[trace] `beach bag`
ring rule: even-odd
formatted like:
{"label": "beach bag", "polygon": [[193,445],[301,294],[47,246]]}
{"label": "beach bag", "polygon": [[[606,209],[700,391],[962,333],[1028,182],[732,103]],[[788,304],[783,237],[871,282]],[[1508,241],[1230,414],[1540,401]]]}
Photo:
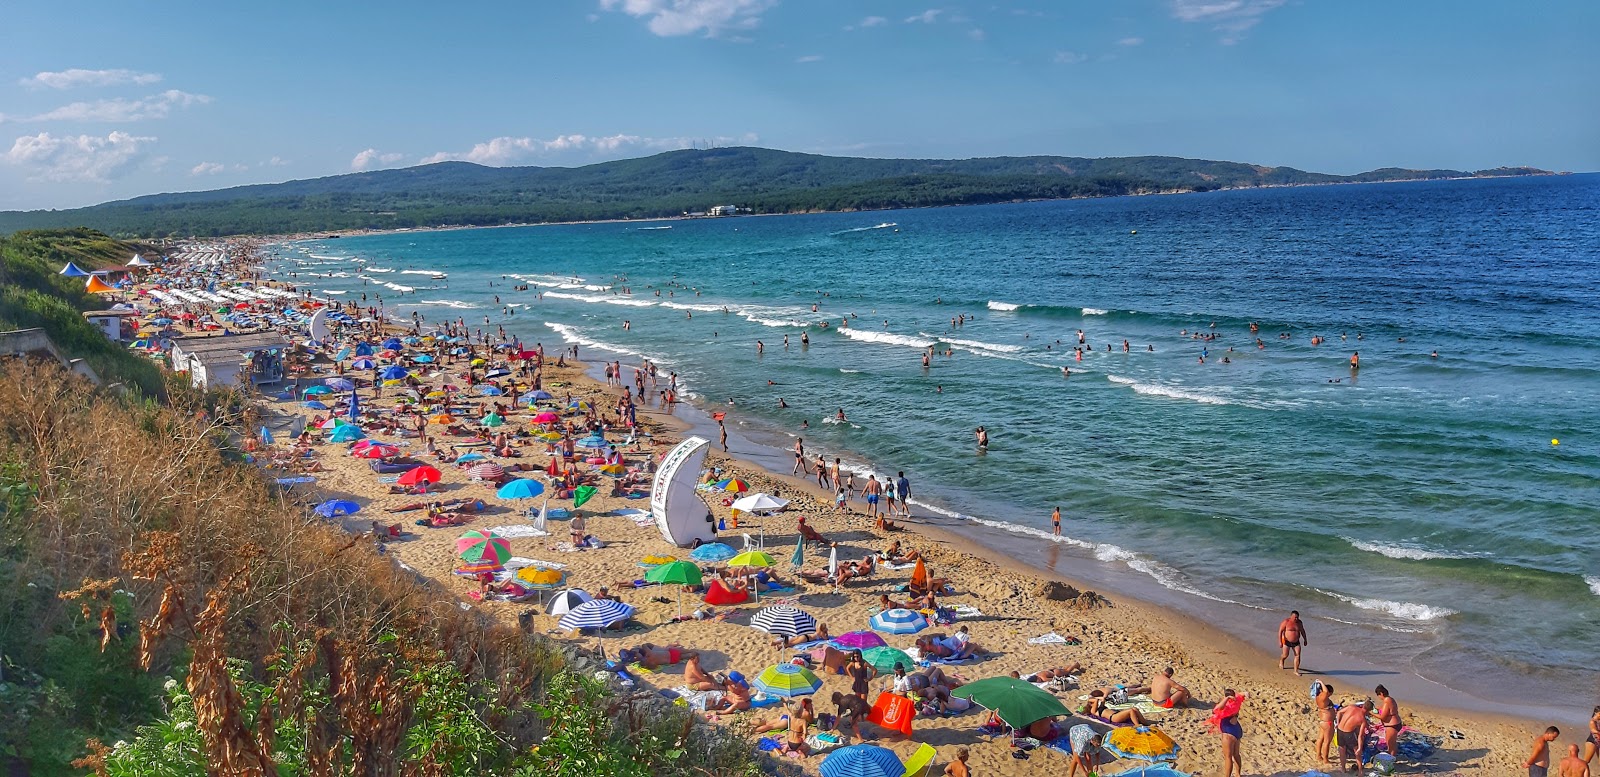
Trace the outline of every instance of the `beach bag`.
{"label": "beach bag", "polygon": [[916,705],[907,697],[891,693],[881,693],[874,703],[866,720],[883,728],[910,736],[912,732],[912,721],[917,713]]}
{"label": "beach bag", "polygon": [[1112,690],[1106,697],[1107,703],[1113,705],[1125,705],[1129,703],[1127,691],[1123,688],[1119,687]]}

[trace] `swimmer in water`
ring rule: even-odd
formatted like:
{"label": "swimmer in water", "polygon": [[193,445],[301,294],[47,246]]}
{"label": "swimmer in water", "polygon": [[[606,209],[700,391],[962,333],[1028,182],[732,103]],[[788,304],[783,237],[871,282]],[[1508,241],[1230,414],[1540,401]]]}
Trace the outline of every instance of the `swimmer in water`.
{"label": "swimmer in water", "polygon": [[984,427],[978,426],[975,433],[977,443],[979,450],[986,450],[989,443],[989,435]]}
{"label": "swimmer in water", "polygon": [[836,414],[836,421],[843,423],[848,423],[845,413],[841,406],[838,410]]}
{"label": "swimmer in water", "polygon": [[777,403],[778,408],[784,409],[789,407],[786,402],[782,397],[779,397]]}

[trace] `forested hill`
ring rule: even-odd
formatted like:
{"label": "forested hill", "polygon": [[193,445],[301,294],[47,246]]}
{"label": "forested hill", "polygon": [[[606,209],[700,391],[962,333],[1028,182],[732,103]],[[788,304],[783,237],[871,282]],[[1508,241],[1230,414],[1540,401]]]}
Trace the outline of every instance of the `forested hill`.
{"label": "forested hill", "polygon": [[151,195],[72,210],[0,212],[0,234],[20,229],[86,226],[121,235],[171,236],[281,233],[351,229],[495,224],[674,216],[726,203],[757,213],[874,209],[1205,190],[1260,186],[1539,174],[1546,171],[1518,167],[1479,171],[1384,169],[1344,176],[1230,162],[1152,156],[1100,158],[1038,156],[945,160],[845,158],[744,147],[678,151],[575,168],[493,167],[454,162],[201,192]]}

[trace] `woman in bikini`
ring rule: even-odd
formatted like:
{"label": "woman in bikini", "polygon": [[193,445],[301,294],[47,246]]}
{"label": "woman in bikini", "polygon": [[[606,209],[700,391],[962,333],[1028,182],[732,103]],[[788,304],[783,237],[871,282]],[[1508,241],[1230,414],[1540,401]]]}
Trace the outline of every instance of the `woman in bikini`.
{"label": "woman in bikini", "polygon": [[1137,726],[1145,725],[1147,721],[1135,707],[1122,710],[1111,710],[1106,707],[1106,700],[1101,690],[1091,692],[1090,697],[1080,709],[1079,714],[1089,717],[1114,726],[1130,725]]}
{"label": "woman in bikini", "polygon": [[1378,699],[1378,707],[1376,713],[1383,728],[1387,751],[1391,755],[1397,755],[1398,743],[1401,730],[1403,726],[1396,702],[1383,685],[1377,685],[1374,692]]}
{"label": "woman in bikini", "polygon": [[1319,716],[1319,733],[1315,751],[1319,764],[1329,764],[1328,751],[1333,739],[1334,720],[1336,708],[1331,699],[1334,692],[1333,685],[1322,682],[1314,699],[1314,706]]}
{"label": "woman in bikini", "polygon": [[1600,748],[1600,706],[1596,706],[1589,721],[1589,734],[1583,745],[1583,754],[1582,759],[1586,764],[1591,762]]}

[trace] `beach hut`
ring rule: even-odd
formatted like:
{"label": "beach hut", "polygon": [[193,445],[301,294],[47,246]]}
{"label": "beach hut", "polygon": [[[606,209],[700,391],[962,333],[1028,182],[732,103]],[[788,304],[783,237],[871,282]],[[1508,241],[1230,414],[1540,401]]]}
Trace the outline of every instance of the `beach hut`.
{"label": "beach hut", "polygon": [[653,481],[651,497],[651,513],[663,538],[677,547],[689,547],[697,541],[708,542],[715,538],[715,527],[711,513],[695,491],[695,483],[710,446],[709,440],[692,435],[667,452],[663,458]]}

